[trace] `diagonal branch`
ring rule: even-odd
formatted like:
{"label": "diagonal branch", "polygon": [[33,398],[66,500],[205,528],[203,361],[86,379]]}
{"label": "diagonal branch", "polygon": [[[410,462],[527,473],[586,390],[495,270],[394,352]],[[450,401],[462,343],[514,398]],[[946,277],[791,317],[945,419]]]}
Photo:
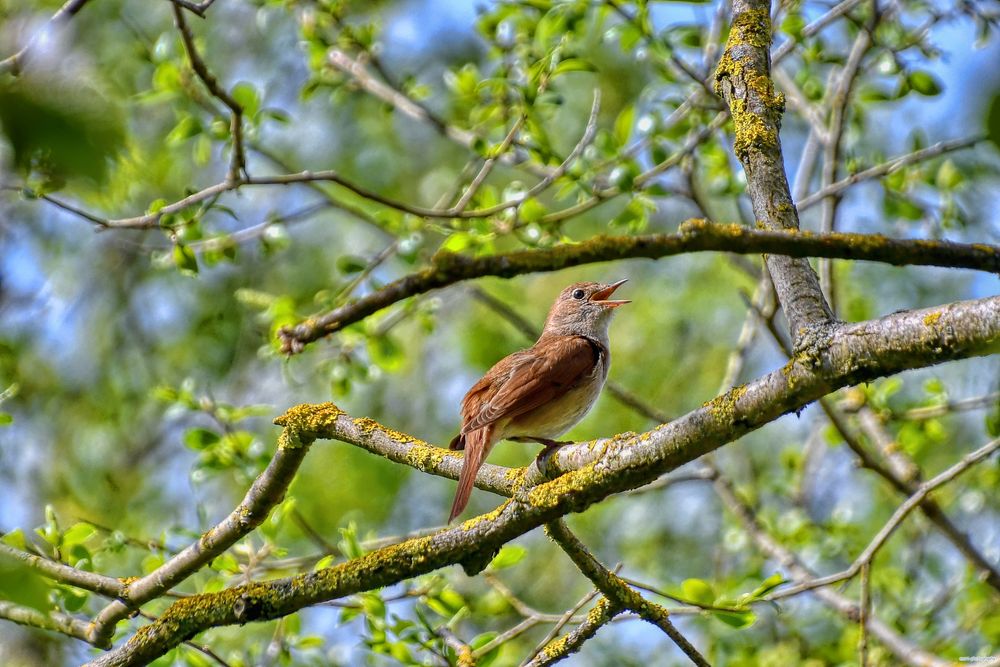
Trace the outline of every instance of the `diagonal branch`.
{"label": "diagonal branch", "polygon": [[603,626],[612,621],[623,610],[603,596],[587,615],[584,621],[573,630],[557,640],[545,643],[538,654],[524,664],[524,667],[546,667],[562,660],[573,654]]}
{"label": "diagonal branch", "polygon": [[858,574],[863,566],[870,565],[875,555],[906,517],[919,505],[924,502],[929,494],[939,487],[951,481],[974,465],[984,460],[1000,448],[1000,439],[995,439],[965,456],[961,460],[931,479],[918,486],[916,491],[899,506],[889,519],[849,567],[838,573],[816,578],[770,594],[766,599],[770,600],[783,598],[830,585],[852,578]]}
{"label": "diagonal branch", "polygon": [[35,609],[3,600],[0,600],[0,618],[26,626],[60,633],[87,642],[91,642],[88,635],[89,623],[58,611],[43,612]]}
{"label": "diagonal branch", "polygon": [[[770,534],[757,518],[753,508],[738,496],[731,483],[722,475],[715,480],[715,490],[725,506],[740,522],[747,533],[765,555],[779,562],[795,582],[806,582],[816,576],[797,558],[795,554],[780,543]],[[914,667],[950,667],[953,663],[939,658],[926,652],[898,633],[890,626],[874,616],[867,616],[866,628],[877,638],[904,664]],[[830,588],[819,588],[813,592],[824,604],[850,619],[857,620],[860,616],[860,611],[853,601]]]}
{"label": "diagonal branch", "polygon": [[981,244],[967,245],[941,241],[889,239],[880,235],[845,234],[815,235],[789,230],[753,230],[737,225],[719,225],[700,220],[690,220],[682,225],[678,234],[661,234],[627,237],[597,237],[580,243],[480,257],[441,253],[435,255],[432,266],[399,279],[357,300],[278,331],[282,351],[289,354],[299,353],[308,344],[406,298],[463,281],[486,276],[510,277],[527,273],[556,270],[590,263],[633,258],[658,258],[690,252],[719,251],[742,253],[774,253],[791,257],[830,257],[879,261],[894,264],[915,264],[970,268],[1000,273],[1000,247]]}
{"label": "diagonal branch", "polygon": [[152,572],[130,583],[122,596],[127,602],[117,600],[109,604],[97,615],[88,635],[94,645],[103,645],[109,642],[117,623],[143,604],[157,597],[197,571],[263,522],[273,508],[283,500],[285,493],[315,437],[314,433],[339,416],[340,411],[327,409],[308,412],[290,410],[275,422],[285,425],[277,450],[266,468],[256,479],[237,508],[222,521],[203,534],[199,539]]}
{"label": "diagonal branch", "polygon": [[0,542],[0,557],[6,557],[15,560],[28,567],[51,579],[112,598],[119,598],[124,595],[126,588],[125,583],[118,579],[75,568],[57,561],[41,557],[21,550]]}
{"label": "diagonal branch", "polygon": [[[779,134],[781,116],[784,110],[784,96],[775,93],[770,74],[771,21],[769,0],[734,0],[732,25],[726,48],[715,74],[716,90],[728,103],[735,129],[734,150],[746,173],[747,187],[758,226],[772,230],[798,230],[799,222],[785,173]],[[772,277],[796,347],[810,329],[833,322],[833,314],[822,293],[817,276],[806,259],[768,255],[764,257]]]}
{"label": "diagonal branch", "polygon": [[668,611],[658,604],[646,600],[626,582],[602,565],[573,534],[562,519],[546,524],[546,532],[563,550],[571,559],[577,567],[604,595],[610,602],[611,606],[618,606],[632,611],[648,622],[660,628],[689,658],[692,662],[700,667],[712,667],[701,654],[676,628],[670,620]]}
{"label": "diagonal branch", "polygon": [[[686,415],[643,434],[624,434],[615,438],[566,446],[528,468],[513,498],[493,512],[436,533],[380,549],[341,564],[289,578],[251,583],[216,593],[198,594],[173,603],[157,621],[142,628],[125,644],[91,662],[94,667],[145,664],[208,628],[282,617],[309,605],[389,585],[453,564],[461,564],[470,572],[480,571],[504,543],[570,512],[579,512],[606,497],[642,485],[741,436],[836,389],[884,375],[949,360],[992,353],[1000,347],[1000,296],[923,310],[894,313],[877,320],[835,327],[823,345],[804,350],[784,367],[730,391]],[[309,437],[339,439],[339,431],[355,421],[329,405],[297,407],[291,411],[296,424],[309,423]]]}
{"label": "diagonal branch", "polygon": [[[7,73],[18,75],[23,68],[25,59],[38,37],[37,33],[30,38],[25,46],[15,53],[0,61],[0,74]],[[90,0],[69,0],[56,11],[48,21],[43,31],[53,26],[66,21],[76,14],[87,4]]]}
{"label": "diagonal branch", "polygon": [[822,188],[800,200],[797,205],[800,212],[811,207],[830,196],[838,194],[857,183],[881,177],[895,172],[904,167],[954,151],[972,147],[986,140],[984,136],[979,135],[971,137],[942,141],[927,147],[892,159],[851,175]]}
{"label": "diagonal branch", "polygon": [[230,131],[233,143],[229,171],[226,179],[228,183],[235,183],[239,181],[241,174],[245,173],[246,163],[242,126],[243,108],[220,84],[208,68],[195,46],[193,34],[187,24],[182,6],[175,2],[171,3],[176,25],[180,33],[192,68],[198,77],[213,96],[222,102],[231,111],[230,124]]}

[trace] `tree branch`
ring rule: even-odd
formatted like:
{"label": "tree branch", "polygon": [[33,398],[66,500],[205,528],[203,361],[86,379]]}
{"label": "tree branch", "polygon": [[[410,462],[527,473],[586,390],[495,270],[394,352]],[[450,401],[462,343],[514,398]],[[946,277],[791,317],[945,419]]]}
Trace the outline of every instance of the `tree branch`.
{"label": "tree branch", "polygon": [[701,654],[676,628],[670,620],[668,611],[661,606],[645,599],[627,583],[618,576],[604,567],[570,531],[563,520],[561,519],[546,524],[546,532],[563,550],[580,570],[604,595],[609,600],[612,607],[619,606],[632,611],[648,622],[660,628],[689,658],[692,662],[700,667],[712,667]]}
{"label": "tree branch", "polygon": [[0,61],[0,74],[7,73],[18,75],[23,67],[25,58],[36,40],[39,33],[54,25],[68,20],[78,13],[90,0],[69,0],[59,8],[47,22],[46,27],[31,37],[25,45],[17,52]]}
{"label": "tree branch", "polygon": [[593,637],[600,628],[610,622],[623,610],[603,596],[598,601],[582,623],[573,630],[557,640],[546,642],[539,653],[526,663],[524,667],[547,667],[568,657],[579,650],[586,641]]}
{"label": "tree branch", "polygon": [[[803,582],[811,580],[815,575],[799,561],[795,554],[778,542],[757,519],[752,508],[738,497],[731,484],[720,475],[715,482],[716,490],[723,503],[738,519],[747,533],[765,555],[779,562],[794,581]],[[914,667],[950,667],[953,663],[939,658],[924,651],[876,617],[868,616],[866,626],[871,634],[876,637],[904,664]],[[819,588],[813,592],[824,604],[850,619],[857,621],[861,615],[860,610],[854,602],[830,588]]]}
{"label": "tree branch", "polygon": [[800,212],[809,208],[822,201],[827,197],[835,195],[860,182],[877,178],[893,173],[904,167],[954,151],[972,147],[985,140],[985,136],[975,136],[965,138],[942,141],[927,147],[892,159],[851,175],[820,189],[797,202],[797,207]]}
{"label": "tree branch", "polygon": [[[217,99],[231,110],[230,129],[233,145],[227,181],[231,183],[237,182],[245,171],[246,165],[242,123],[243,108],[219,83],[209,70],[194,44],[194,37],[186,21],[182,7],[178,2],[172,2],[171,6],[177,27],[180,33],[192,68],[213,97]],[[209,1],[205,8],[211,4]],[[196,12],[201,16],[204,14]]]}
{"label": "tree branch", "polygon": [[203,534],[197,541],[178,553],[152,572],[130,583],[122,596],[128,602],[114,601],[101,610],[91,627],[88,635],[94,645],[105,645],[110,639],[117,623],[143,604],[157,597],[201,568],[263,522],[273,508],[283,500],[286,491],[315,437],[316,432],[341,414],[337,409],[314,410],[305,412],[292,409],[275,421],[285,426],[279,441],[277,450],[266,468],[256,479],[237,508],[222,521]]}
{"label": "tree branch", "polygon": [[88,629],[89,623],[58,611],[42,612],[32,608],[5,601],[0,599],[0,618],[22,625],[60,633],[89,643]]}
{"label": "tree branch", "polygon": [[[284,579],[251,583],[216,593],[196,595],[175,602],[157,621],[140,629],[128,642],[91,663],[95,666],[144,664],[207,628],[281,617],[313,604],[396,583],[453,564],[462,564],[470,573],[482,570],[503,543],[570,512],[580,511],[612,494],[641,486],[668,472],[838,388],[907,369],[965,357],[992,353],[1000,348],[999,296],[923,310],[895,313],[874,321],[835,326],[826,340],[816,340],[782,368],[735,389],[676,420],[645,433],[566,446],[528,467],[512,498],[495,511],[434,534],[404,542],[331,567]],[[309,437],[340,439],[341,430],[355,427],[355,421],[330,405],[294,407],[282,438],[288,438],[289,424],[307,423]]]}
{"label": "tree branch", "polygon": [[51,579],[112,598],[120,598],[125,594],[126,586],[121,580],[75,568],[60,562],[34,555],[0,542],[0,557],[6,557],[15,560],[28,567]]}
{"label": "tree branch", "polygon": [[889,239],[884,236],[840,233],[817,235],[789,230],[752,230],[742,226],[713,224],[702,220],[690,220],[681,225],[679,233],[624,237],[597,237],[580,243],[480,257],[441,253],[434,256],[432,266],[399,279],[357,300],[278,331],[281,348],[287,354],[299,353],[308,344],[408,297],[467,280],[487,276],[509,277],[532,272],[556,270],[589,263],[632,258],[660,258],[689,252],[720,251],[750,254],[771,253],[797,257],[831,257],[885,262],[898,265],[909,264],[932,265],[1000,272],[1000,247],[983,244],[960,244],[943,241]]}
{"label": "tree branch", "polygon": [[827,586],[852,578],[857,575],[863,566],[870,565],[875,555],[910,512],[926,499],[933,490],[951,481],[977,463],[982,461],[1000,448],[1000,439],[995,439],[965,456],[958,462],[931,479],[918,486],[916,491],[900,505],[862,552],[847,569],[837,573],[821,577],[817,577],[788,588],[779,590],[768,595],[766,599],[772,600],[796,595],[802,592]]}
{"label": "tree branch", "polygon": [[[747,189],[758,225],[771,230],[798,230],[799,221],[786,178],[779,135],[780,122],[784,107],[784,96],[775,93],[770,74],[771,21],[769,0],[734,0],[732,25],[726,48],[715,74],[716,90],[727,102],[733,119],[735,131],[735,153],[746,173]],[[809,329],[833,322],[833,314],[822,293],[817,276],[806,259],[768,255],[764,258],[772,277],[796,347]]]}

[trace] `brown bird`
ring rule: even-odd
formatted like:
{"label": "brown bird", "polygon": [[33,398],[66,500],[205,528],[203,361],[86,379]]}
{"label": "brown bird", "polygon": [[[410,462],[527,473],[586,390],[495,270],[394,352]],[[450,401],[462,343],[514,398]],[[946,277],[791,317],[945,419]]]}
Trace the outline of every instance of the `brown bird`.
{"label": "brown bird", "polygon": [[459,434],[450,443],[451,450],[466,450],[458,489],[449,517],[449,524],[467,505],[478,470],[496,442],[505,439],[523,442],[538,442],[548,449],[565,443],[554,440],[580,421],[595,403],[605,383],[610,363],[608,329],[614,309],[631,301],[608,299],[626,279],[610,284],[584,282],[571,285],[562,291],[551,308],[541,335],[531,348],[513,353],[499,361],[465,395],[462,405],[462,426]]}

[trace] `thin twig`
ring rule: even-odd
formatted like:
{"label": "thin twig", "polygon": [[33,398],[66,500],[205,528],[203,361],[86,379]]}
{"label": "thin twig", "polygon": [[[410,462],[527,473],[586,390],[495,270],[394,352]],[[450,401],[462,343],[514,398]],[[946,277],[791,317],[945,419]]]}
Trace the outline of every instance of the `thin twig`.
{"label": "thin twig", "polygon": [[546,524],[546,532],[564,551],[585,576],[609,599],[613,605],[617,604],[636,613],[644,619],[662,630],[694,664],[700,667],[711,667],[709,663],[693,645],[680,633],[669,619],[669,612],[658,604],[647,601],[618,576],[600,564],[597,560],[568,528],[562,518]]}
{"label": "thin twig", "polygon": [[29,38],[26,44],[17,52],[0,61],[0,73],[10,73],[17,76],[22,70],[25,60],[30,50],[40,35],[57,24],[67,21],[81,10],[90,0],[69,0],[52,15],[43,28]]}
{"label": "thin twig", "polygon": [[859,667],[867,667],[868,663],[868,637],[867,626],[870,613],[871,598],[870,597],[870,573],[871,563],[865,563],[861,569],[861,587],[859,609]]}
{"label": "thin twig", "polygon": [[212,95],[231,110],[230,129],[233,145],[228,174],[226,180],[230,183],[237,183],[246,170],[246,161],[243,140],[242,120],[244,111],[241,105],[230,95],[209,70],[194,44],[194,36],[187,24],[181,4],[173,2],[172,7],[176,25],[181,35],[192,69]]}
{"label": "thin twig", "polygon": [[838,193],[858,183],[891,174],[907,166],[951,152],[971,147],[982,141],[986,138],[980,135],[966,138],[942,141],[920,150],[894,158],[840,180],[811,194],[797,202],[797,207],[800,212],[806,210],[827,197]]}
{"label": "thin twig", "polygon": [[879,550],[907,516],[916,507],[934,490],[951,481],[977,463],[983,460],[1000,448],[1000,437],[975,450],[947,469],[920,485],[915,493],[897,508],[890,518],[848,568],[840,572],[812,579],[768,594],[764,599],[775,600],[795,595],[850,579],[857,575],[863,565],[870,563]]}

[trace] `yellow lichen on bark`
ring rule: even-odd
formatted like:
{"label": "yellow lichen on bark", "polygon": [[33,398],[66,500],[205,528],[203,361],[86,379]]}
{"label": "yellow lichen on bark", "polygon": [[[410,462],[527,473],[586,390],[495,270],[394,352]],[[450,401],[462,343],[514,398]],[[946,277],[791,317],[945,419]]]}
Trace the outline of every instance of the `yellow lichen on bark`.
{"label": "yellow lichen on bark", "polygon": [[749,62],[743,63],[734,52],[740,47],[768,48],[771,40],[770,16],[766,10],[748,10],[735,17],[725,49],[716,71],[714,88],[718,95],[724,96],[723,80],[728,79],[732,82],[741,82],[746,88],[742,97],[733,96],[729,103],[734,126],[735,141],[734,150],[740,159],[744,161],[752,147],[764,148],[777,146],[778,138],[776,123],[747,108],[751,94],[779,117],[784,109],[784,96],[774,91],[773,83],[766,72],[748,71]]}

